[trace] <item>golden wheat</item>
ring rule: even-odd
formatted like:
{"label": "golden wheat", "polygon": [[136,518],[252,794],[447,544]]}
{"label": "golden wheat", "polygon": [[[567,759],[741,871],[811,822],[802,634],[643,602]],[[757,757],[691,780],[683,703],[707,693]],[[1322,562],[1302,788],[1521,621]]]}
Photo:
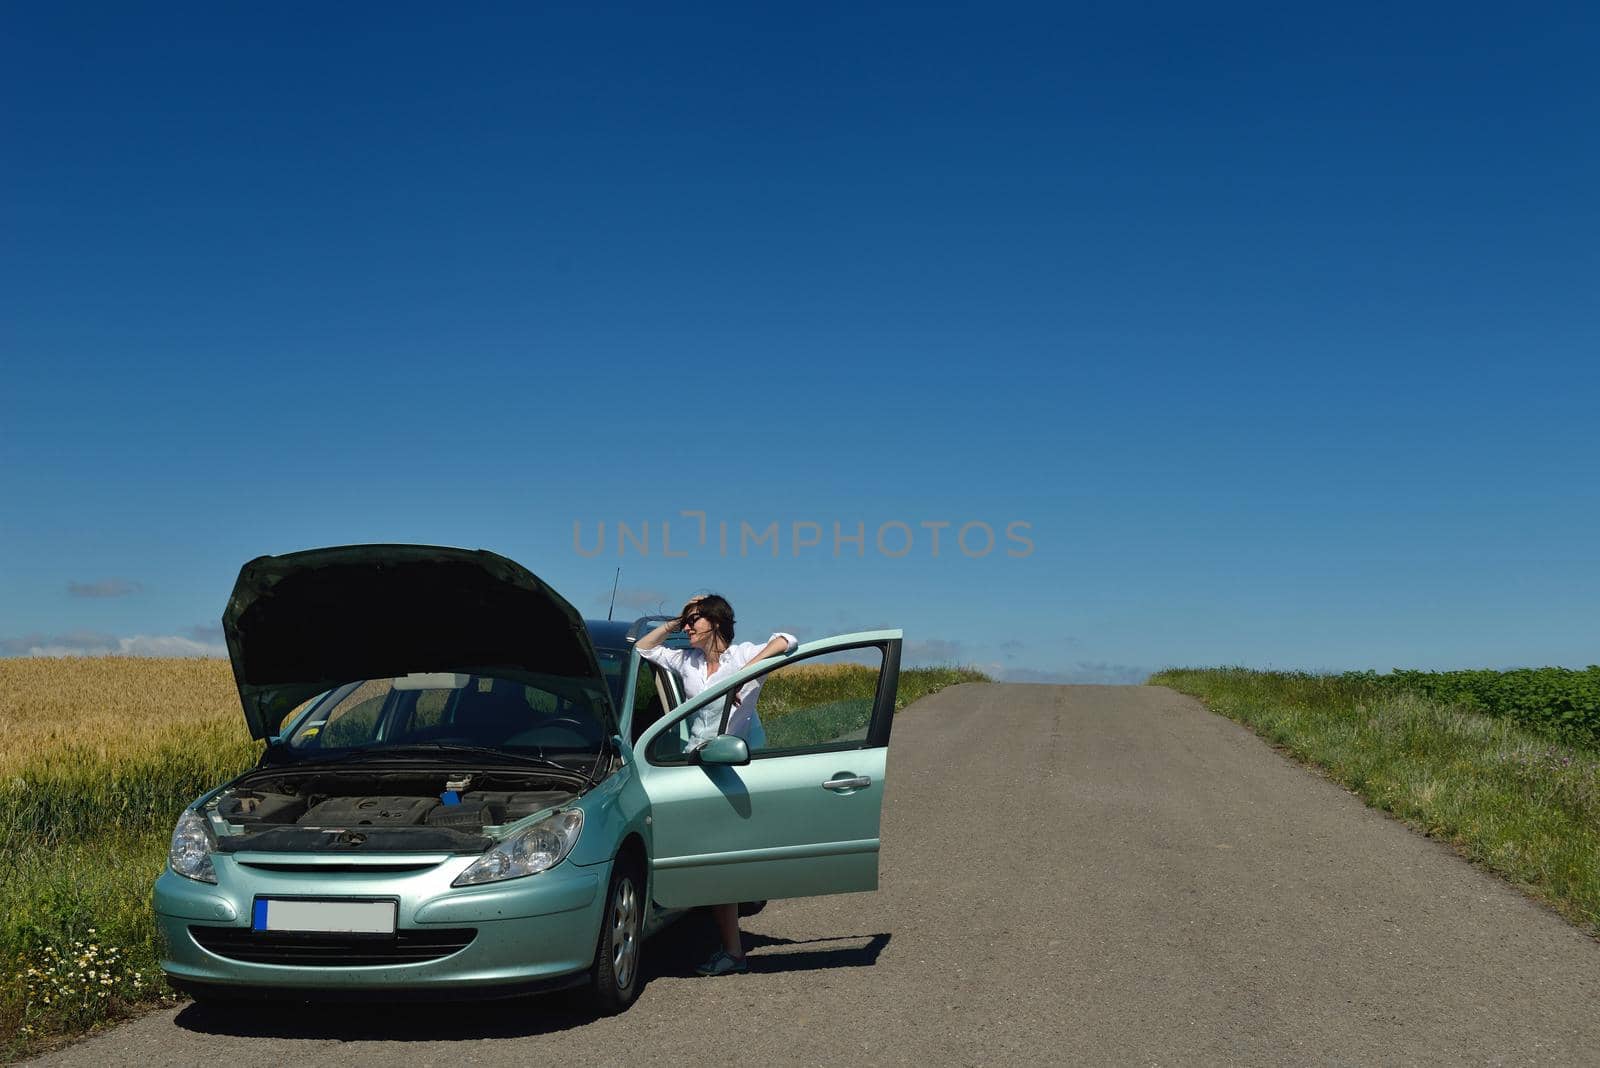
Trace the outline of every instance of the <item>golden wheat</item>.
{"label": "golden wheat", "polygon": [[95,754],[108,761],[171,745],[191,744],[197,735],[236,734],[241,745],[249,741],[228,661],[202,658],[69,657],[0,659],[0,776],[10,776],[42,755],[64,751]]}

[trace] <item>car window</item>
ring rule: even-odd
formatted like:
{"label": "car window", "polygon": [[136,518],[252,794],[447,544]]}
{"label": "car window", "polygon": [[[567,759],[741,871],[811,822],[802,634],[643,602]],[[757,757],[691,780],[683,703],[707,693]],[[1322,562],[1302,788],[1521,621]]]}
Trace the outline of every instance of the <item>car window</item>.
{"label": "car window", "polygon": [[320,722],[308,723],[295,737],[314,742],[320,748],[340,748],[367,744],[375,739],[380,715],[389,690],[386,680],[371,680],[358,686],[330,708]]}
{"label": "car window", "polygon": [[[863,748],[871,722],[883,665],[883,652],[875,646],[827,652],[798,660],[772,660],[773,667],[757,676],[758,688],[747,682],[740,687],[735,702],[721,696],[703,709],[681,718],[653,739],[647,757],[654,763],[682,763],[692,746],[693,725],[715,716],[717,733],[728,732],[731,721],[750,746],[752,758]],[[753,699],[757,722],[747,732],[738,730],[739,713]]]}
{"label": "car window", "polygon": [[765,737],[752,739],[751,757],[789,752],[810,752],[863,745],[870,725],[882,666],[882,652],[875,648],[841,651],[783,665],[767,675],[756,706]]}
{"label": "car window", "polygon": [[632,723],[632,737],[630,741],[637,742],[643,731],[665,714],[671,702],[664,675],[648,661],[640,659],[635,688]]}
{"label": "car window", "polygon": [[621,709],[626,668],[630,658],[631,649],[619,650],[596,647],[595,651],[597,660],[611,695],[614,707]]}
{"label": "car window", "polygon": [[290,750],[320,750],[397,745],[465,745],[549,754],[594,752],[603,741],[605,696],[577,680],[551,677],[542,686],[528,680],[466,674],[441,674],[370,680],[345,688],[311,711],[287,739]]}

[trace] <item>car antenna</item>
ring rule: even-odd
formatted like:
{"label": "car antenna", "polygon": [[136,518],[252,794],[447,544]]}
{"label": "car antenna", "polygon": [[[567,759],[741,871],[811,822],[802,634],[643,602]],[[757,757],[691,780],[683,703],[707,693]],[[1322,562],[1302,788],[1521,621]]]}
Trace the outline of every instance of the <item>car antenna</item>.
{"label": "car antenna", "polygon": [[610,605],[608,609],[607,621],[611,621],[613,617],[614,606],[617,590],[617,586],[620,580],[620,565],[616,571]]}

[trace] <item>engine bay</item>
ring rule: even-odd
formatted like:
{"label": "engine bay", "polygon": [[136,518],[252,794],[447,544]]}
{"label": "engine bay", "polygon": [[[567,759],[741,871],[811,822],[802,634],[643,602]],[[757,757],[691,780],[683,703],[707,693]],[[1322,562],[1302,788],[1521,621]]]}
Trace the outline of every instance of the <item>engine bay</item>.
{"label": "engine bay", "polygon": [[335,849],[481,851],[496,828],[565,804],[579,795],[572,785],[548,773],[496,770],[485,772],[369,771],[328,770],[260,773],[245,776],[207,805],[217,825],[219,851],[291,851]]}

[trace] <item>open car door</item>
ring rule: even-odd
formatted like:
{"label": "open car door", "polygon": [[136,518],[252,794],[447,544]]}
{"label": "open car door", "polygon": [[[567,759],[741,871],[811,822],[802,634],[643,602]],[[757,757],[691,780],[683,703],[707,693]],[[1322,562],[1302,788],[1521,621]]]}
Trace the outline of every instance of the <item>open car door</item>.
{"label": "open car door", "polygon": [[[651,805],[654,835],[652,895],[663,906],[680,907],[877,889],[880,821],[885,784],[887,751],[896,698],[902,631],[886,630],[851,634],[804,643],[789,654],[758,661],[679,706],[643,733],[635,750],[637,772]],[[740,765],[702,763],[702,753],[688,744],[688,726],[696,717],[718,715],[724,733],[736,703],[750,700],[750,683],[760,682],[756,710],[764,729],[750,738],[748,762]]]}

